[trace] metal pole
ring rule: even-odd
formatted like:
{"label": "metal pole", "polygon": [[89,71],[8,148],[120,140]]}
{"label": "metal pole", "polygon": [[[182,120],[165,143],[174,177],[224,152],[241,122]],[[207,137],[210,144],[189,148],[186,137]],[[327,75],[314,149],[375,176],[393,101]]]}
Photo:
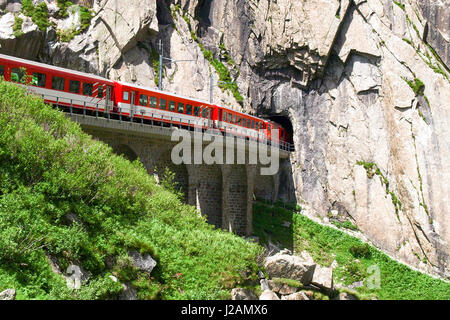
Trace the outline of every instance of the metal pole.
{"label": "metal pole", "polygon": [[162,90],[162,70],[163,58],[162,45],[162,41],[160,38],[159,46],[160,50],[159,59],[159,78],[158,89],[161,90]]}
{"label": "metal pole", "polygon": [[210,104],[214,103],[213,102],[213,75],[211,71],[210,73]]}

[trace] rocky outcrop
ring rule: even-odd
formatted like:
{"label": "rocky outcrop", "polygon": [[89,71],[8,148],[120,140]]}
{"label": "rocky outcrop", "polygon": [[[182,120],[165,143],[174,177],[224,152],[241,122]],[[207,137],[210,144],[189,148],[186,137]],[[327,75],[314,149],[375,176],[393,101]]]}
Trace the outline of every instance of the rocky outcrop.
{"label": "rocky outcrop", "polygon": [[316,286],[322,289],[329,291],[333,290],[333,269],[331,268],[316,267],[311,283]]}
{"label": "rocky outcrop", "polygon": [[280,299],[277,294],[270,290],[267,290],[263,291],[259,298],[259,300],[280,300]]}
{"label": "rocky outcrop", "polygon": [[282,278],[286,278],[296,280],[306,285],[311,283],[316,265],[312,259],[305,259],[304,257],[296,256],[291,255],[283,253],[279,253],[267,258],[264,266],[270,277]]}
{"label": "rocky outcrop", "polygon": [[247,289],[240,288],[236,288],[231,291],[231,300],[258,300],[258,298],[251,290]]}
{"label": "rocky outcrop", "polygon": [[3,300],[15,300],[16,295],[16,291],[13,289],[8,289],[0,293],[0,301]]}
{"label": "rocky outcrop", "polygon": [[17,56],[26,59],[35,60],[43,46],[44,34],[32,20],[22,14],[15,14],[21,19],[21,32],[23,33],[20,37],[16,37],[13,27],[16,22],[16,16],[12,13],[9,12],[0,17],[0,52],[6,54]]}
{"label": "rocky outcrop", "polygon": [[139,1],[139,5],[132,5],[127,1],[110,1],[106,0],[99,3],[94,9],[97,13],[91,33],[94,40],[98,42],[99,69],[100,73],[106,73],[118,63],[123,58],[125,54],[136,46],[138,41],[143,40],[152,33],[158,33],[158,22],[156,16],[156,2],[151,0]]}
{"label": "rocky outcrop", "polygon": [[128,255],[132,261],[134,266],[139,269],[139,270],[147,273],[150,274],[156,266],[157,262],[148,254],[141,255],[140,253],[134,250],[133,250],[129,252],[128,251]]}
{"label": "rocky outcrop", "polygon": [[[337,300],[358,300],[357,294],[353,289],[361,285],[356,283],[348,288],[339,283],[335,288],[333,281],[333,266],[337,266],[334,261],[330,267],[324,267],[315,264],[314,260],[308,252],[304,251],[298,255],[294,255],[289,250],[285,249],[273,255],[266,257],[264,263],[269,279],[265,278],[264,274],[260,270],[261,294],[258,300],[310,300],[323,299],[327,300],[331,298]],[[232,300],[236,300],[236,296],[247,297],[249,292],[241,293],[241,289],[232,289]]]}

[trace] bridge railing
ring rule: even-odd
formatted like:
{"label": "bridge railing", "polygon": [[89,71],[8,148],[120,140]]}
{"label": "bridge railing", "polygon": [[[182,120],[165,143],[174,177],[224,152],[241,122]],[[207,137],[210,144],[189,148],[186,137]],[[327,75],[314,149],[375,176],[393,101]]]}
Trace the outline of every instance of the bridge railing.
{"label": "bridge railing", "polygon": [[[195,128],[203,130],[212,129],[214,127],[205,126],[204,122],[196,121],[198,122],[186,121],[176,117],[164,118],[162,115],[150,114],[150,119],[145,119],[146,112],[141,109],[140,113],[134,114],[124,113],[120,107],[116,107],[106,108],[106,100],[94,103],[90,103],[85,100],[77,99],[64,99],[64,103],[59,96],[45,94],[41,94],[44,101],[59,107],[65,107],[64,111],[73,114],[81,114],[85,117],[105,117],[109,120],[114,119],[120,122],[137,123],[141,125],[148,125],[154,127],[176,127],[180,129],[195,130]],[[228,130],[227,132],[238,139],[247,140],[252,140],[263,144],[276,146],[280,149],[289,152],[295,151],[293,144],[283,141],[274,142],[265,138],[265,136],[259,134],[255,137],[244,136],[237,130]]]}

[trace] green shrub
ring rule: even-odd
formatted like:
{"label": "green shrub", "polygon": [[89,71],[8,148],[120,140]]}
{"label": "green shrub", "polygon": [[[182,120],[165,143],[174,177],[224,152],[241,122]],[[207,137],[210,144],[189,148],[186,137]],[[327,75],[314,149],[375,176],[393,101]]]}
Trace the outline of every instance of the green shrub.
{"label": "green shrub", "polygon": [[18,38],[24,34],[22,30],[23,19],[17,16],[16,15],[13,27],[13,32],[15,37]]}
{"label": "green shrub", "polygon": [[370,258],[371,254],[370,246],[367,244],[363,244],[365,245],[355,245],[350,247],[349,251],[354,257],[361,258]]}
{"label": "green shrub", "polygon": [[48,8],[46,3],[44,2],[39,3],[37,6],[34,6],[31,0],[26,0],[22,1],[22,11],[24,15],[31,17],[33,22],[36,24],[41,31],[46,31],[47,27],[49,27],[50,23],[48,19]]}
{"label": "green shrub", "polygon": [[72,1],[68,0],[57,0],[57,5],[59,8],[58,14],[60,18],[67,18],[69,15],[68,10],[67,12],[68,7],[72,6],[73,5]]}

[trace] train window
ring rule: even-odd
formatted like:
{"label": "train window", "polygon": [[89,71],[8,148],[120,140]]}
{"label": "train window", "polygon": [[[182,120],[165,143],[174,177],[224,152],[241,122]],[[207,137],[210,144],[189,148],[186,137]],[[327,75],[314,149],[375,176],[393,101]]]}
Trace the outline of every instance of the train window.
{"label": "train window", "polygon": [[222,121],[227,121],[227,113],[225,112],[223,112]]}
{"label": "train window", "polygon": [[200,107],[196,106],[194,108],[194,115],[198,117],[199,115],[200,117]]}
{"label": "train window", "polygon": [[155,108],[157,107],[157,98],[155,97],[150,97],[150,107]]}
{"label": "train window", "polygon": [[83,83],[83,95],[90,96],[94,95],[93,94],[93,84],[89,83]]}
{"label": "train window", "polygon": [[24,80],[25,73],[25,69],[23,68],[13,68],[11,72],[11,81],[16,82],[22,82],[22,80]]}
{"label": "train window", "polygon": [[123,99],[124,101],[128,101],[129,99],[129,92],[125,91],[123,93]]}
{"label": "train window", "polygon": [[232,123],[237,123],[237,116],[235,115],[233,115],[233,119]]}
{"label": "train window", "polygon": [[241,117],[237,117],[237,124],[240,125],[241,125]]}
{"label": "train window", "polygon": [[160,99],[159,104],[159,109],[166,110],[167,108],[167,100],[163,99]]}
{"label": "train window", "polygon": [[192,115],[192,107],[193,109],[192,105],[187,104],[186,107],[186,114],[191,115]]}
{"label": "train window", "polygon": [[255,125],[254,120],[251,120],[251,128],[254,129]]}
{"label": "train window", "polygon": [[202,117],[206,119],[208,118],[208,108],[205,107],[202,111]]}
{"label": "train window", "polygon": [[103,98],[103,86],[99,86],[98,89],[98,98]]}
{"label": "train window", "polygon": [[81,85],[80,81],[72,80],[70,80],[69,87],[69,91],[72,93],[77,93],[77,95],[80,91],[80,85]]}
{"label": "train window", "polygon": [[232,123],[232,114],[228,113],[228,122],[231,123]]}
{"label": "train window", "polygon": [[139,103],[142,106],[147,106],[148,102],[148,96],[146,95],[141,94],[140,96]]}
{"label": "train window", "polygon": [[46,75],[41,73],[34,72],[32,75],[32,79],[31,84],[35,86],[44,87],[45,87],[46,83]]}
{"label": "train window", "polygon": [[169,101],[169,111],[170,111],[174,112],[176,107],[176,103],[173,101]]}
{"label": "train window", "polygon": [[52,89],[56,90],[60,90],[63,91],[64,89],[65,83],[65,79],[61,77],[59,77],[53,76],[52,81]]}
{"label": "train window", "polygon": [[2,65],[0,65],[0,76],[2,76],[3,78],[5,71],[5,67]]}
{"label": "train window", "polygon": [[182,113],[184,113],[184,104],[182,103],[178,103],[177,110],[177,112]]}
{"label": "train window", "polygon": [[247,127],[250,128],[251,128],[251,121],[249,118],[247,121]]}

